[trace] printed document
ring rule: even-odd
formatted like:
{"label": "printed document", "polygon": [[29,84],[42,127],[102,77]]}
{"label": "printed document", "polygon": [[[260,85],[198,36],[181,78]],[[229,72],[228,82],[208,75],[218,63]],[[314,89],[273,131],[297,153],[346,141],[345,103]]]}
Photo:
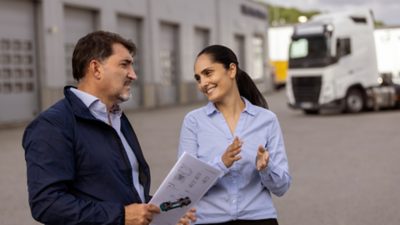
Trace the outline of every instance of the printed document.
{"label": "printed document", "polygon": [[151,203],[160,207],[162,213],[154,215],[151,225],[176,225],[179,220],[189,209],[194,207],[195,205],[208,190],[216,181],[222,172],[185,152],[179,159],[173,167],[156,192],[150,202]]}

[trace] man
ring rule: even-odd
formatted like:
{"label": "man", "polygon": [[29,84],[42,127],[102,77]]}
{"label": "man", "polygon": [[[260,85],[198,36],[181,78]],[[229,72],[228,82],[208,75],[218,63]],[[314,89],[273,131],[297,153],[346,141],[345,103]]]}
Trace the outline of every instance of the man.
{"label": "man", "polygon": [[[137,77],[132,66],[136,49],[134,44],[113,33],[102,31],[98,31],[89,34],[79,40],[73,53],[72,64],[74,77],[78,82],[77,88],[70,86],[64,88],[64,98],[39,115],[26,129],[23,139],[27,169],[29,196],[29,201],[33,217],[38,221],[47,224],[124,224],[128,225],[149,224],[154,214],[161,211],[156,205],[146,204],[150,199],[150,170],[144,158],[136,135],[127,118],[121,111],[118,104],[129,99],[131,92],[131,84]],[[189,224],[189,220],[195,220],[194,212],[190,211],[179,222],[183,224]]]}

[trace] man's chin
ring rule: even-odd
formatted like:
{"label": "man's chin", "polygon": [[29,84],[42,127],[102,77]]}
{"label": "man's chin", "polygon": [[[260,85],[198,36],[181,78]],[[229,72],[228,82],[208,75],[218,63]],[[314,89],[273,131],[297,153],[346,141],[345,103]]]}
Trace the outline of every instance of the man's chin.
{"label": "man's chin", "polygon": [[119,100],[121,103],[124,102],[128,101],[132,96],[132,94],[130,91],[128,94],[124,94],[119,96]]}

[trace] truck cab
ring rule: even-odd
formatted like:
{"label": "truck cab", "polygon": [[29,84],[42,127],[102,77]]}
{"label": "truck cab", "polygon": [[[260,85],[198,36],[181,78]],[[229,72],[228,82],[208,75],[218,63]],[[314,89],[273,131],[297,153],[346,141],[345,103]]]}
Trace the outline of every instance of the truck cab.
{"label": "truck cab", "polygon": [[379,86],[379,78],[373,33],[374,29],[372,12],[367,9],[354,12],[344,12],[328,14],[322,14],[315,16],[308,22],[295,26],[289,50],[289,66],[287,84],[287,94],[289,106],[296,109],[301,109],[307,114],[315,114],[324,108],[339,108],[343,111],[350,112],[361,112],[368,104],[368,94],[367,89],[374,86]]}

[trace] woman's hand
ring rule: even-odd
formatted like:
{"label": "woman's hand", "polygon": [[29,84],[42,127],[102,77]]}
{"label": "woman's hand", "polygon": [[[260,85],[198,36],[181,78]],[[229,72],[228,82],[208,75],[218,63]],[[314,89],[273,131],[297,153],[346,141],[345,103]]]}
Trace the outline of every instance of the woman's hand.
{"label": "woman's hand", "polygon": [[222,160],[222,161],[227,168],[230,168],[233,164],[236,160],[237,161],[241,159],[241,157],[239,154],[241,151],[242,143],[237,136],[234,140],[228,147],[224,153],[221,158]]}
{"label": "woman's hand", "polygon": [[269,154],[268,150],[264,148],[264,147],[260,145],[258,148],[258,150],[256,158],[256,167],[258,171],[260,171],[264,169],[268,166],[269,160]]}
{"label": "woman's hand", "polygon": [[185,215],[181,218],[177,224],[178,225],[189,225],[192,223],[190,222],[195,222],[197,218],[196,215],[196,209],[194,208],[192,208],[188,211],[187,211]]}

